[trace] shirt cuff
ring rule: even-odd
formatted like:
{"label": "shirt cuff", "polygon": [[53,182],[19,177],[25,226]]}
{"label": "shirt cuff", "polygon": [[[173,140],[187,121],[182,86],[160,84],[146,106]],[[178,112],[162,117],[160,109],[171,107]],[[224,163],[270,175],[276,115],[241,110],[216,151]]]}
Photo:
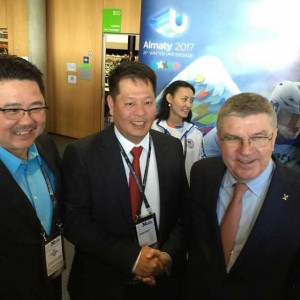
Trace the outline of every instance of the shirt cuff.
{"label": "shirt cuff", "polygon": [[134,273],[139,260],[140,259],[141,251],[140,252],[134,264],[132,269],[132,273]]}

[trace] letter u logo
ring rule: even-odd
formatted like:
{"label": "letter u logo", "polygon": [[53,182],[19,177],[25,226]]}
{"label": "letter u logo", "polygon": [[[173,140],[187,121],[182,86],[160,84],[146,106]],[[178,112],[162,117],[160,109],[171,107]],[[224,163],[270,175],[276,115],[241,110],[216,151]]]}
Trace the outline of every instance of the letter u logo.
{"label": "letter u logo", "polygon": [[176,12],[174,9],[170,9],[169,22],[171,29],[176,33],[180,33],[184,32],[187,26],[188,18],[186,15],[180,14],[177,16],[176,17]]}

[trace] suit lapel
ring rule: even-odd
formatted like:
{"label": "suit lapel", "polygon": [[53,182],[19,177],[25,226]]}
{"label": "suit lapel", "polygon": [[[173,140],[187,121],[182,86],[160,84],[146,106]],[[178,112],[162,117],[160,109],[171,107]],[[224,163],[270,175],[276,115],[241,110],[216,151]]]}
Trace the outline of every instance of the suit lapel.
{"label": "suit lapel", "polygon": [[166,162],[165,157],[166,157],[171,154],[169,154],[166,147],[166,142],[165,140],[160,138],[161,137],[151,130],[151,135],[153,142],[155,150],[155,154],[156,158],[158,174],[160,191],[160,224],[159,231],[162,232],[164,228],[164,222],[167,218],[166,219],[167,210],[165,198],[166,200],[168,196],[168,191],[164,188],[161,187],[168,186],[167,182],[170,177],[170,175],[167,171],[171,169],[167,167],[166,166]]}
{"label": "suit lapel", "polygon": [[284,212],[286,211],[288,203],[285,199],[285,195],[289,195],[289,183],[287,178],[285,178],[285,172],[282,165],[277,164],[271,182],[269,189],[261,209],[250,234],[238,258],[230,271],[231,274],[236,271],[244,263],[251,261],[252,257],[256,255],[258,249],[263,249],[265,242],[269,239],[285,233],[281,233],[279,229],[285,227],[280,225],[278,229],[276,224],[284,224],[288,219]]}
{"label": "suit lapel", "polygon": [[226,267],[224,259],[222,241],[221,242],[220,226],[218,221],[217,212],[217,206],[219,194],[220,187],[226,170],[225,166],[220,158],[219,162],[215,164],[221,166],[211,170],[211,174],[206,174],[207,180],[205,183],[205,189],[200,193],[205,193],[202,198],[205,199],[204,208],[208,217],[206,222],[210,222],[209,227],[211,228],[212,236],[212,241],[211,239],[212,246],[212,250],[215,254],[216,259],[214,260],[218,269],[222,272],[226,271]]}
{"label": "suit lapel", "polygon": [[132,223],[130,200],[129,194],[128,183],[126,178],[126,174],[116,135],[115,136],[114,130],[114,126],[112,123],[106,130],[102,131],[103,137],[102,141],[99,140],[98,150],[100,159],[104,161],[107,164],[108,178],[110,178],[113,185],[111,192],[119,199],[119,203],[124,214],[124,218],[129,227],[132,228],[133,222]]}
{"label": "suit lapel", "polygon": [[0,165],[0,172],[1,176],[0,185],[0,202],[5,201],[7,202],[0,205],[6,206],[10,205],[30,222],[34,226],[39,229],[40,225],[36,213],[29,200],[23,191],[15,181],[1,160]]}

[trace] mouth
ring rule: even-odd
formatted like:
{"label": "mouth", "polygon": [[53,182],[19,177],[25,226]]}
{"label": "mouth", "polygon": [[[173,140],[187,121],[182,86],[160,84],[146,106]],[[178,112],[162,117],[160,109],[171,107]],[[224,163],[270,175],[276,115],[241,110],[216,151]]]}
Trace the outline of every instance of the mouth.
{"label": "mouth", "polygon": [[145,124],[145,122],[143,121],[134,121],[131,123],[135,126],[144,126]]}
{"label": "mouth", "polygon": [[238,162],[242,165],[246,167],[251,165],[251,164],[255,162],[255,159],[249,159],[243,158],[245,159],[239,159]]}
{"label": "mouth", "polygon": [[14,134],[18,136],[22,136],[27,135],[34,131],[35,129],[36,128],[32,128],[28,129],[23,129],[15,130]]}

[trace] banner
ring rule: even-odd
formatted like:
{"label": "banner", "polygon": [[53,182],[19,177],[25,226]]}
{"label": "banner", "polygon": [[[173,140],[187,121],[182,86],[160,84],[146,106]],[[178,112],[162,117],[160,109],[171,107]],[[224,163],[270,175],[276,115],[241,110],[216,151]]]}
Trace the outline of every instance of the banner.
{"label": "banner", "polygon": [[195,1],[173,0],[142,0],[140,48],[139,55],[141,61],[153,68],[157,75],[157,101],[165,87],[171,82],[178,79],[185,80],[193,84],[196,90],[195,99],[193,106],[193,120],[205,134],[214,126],[220,106],[231,96],[240,92],[256,92],[269,98],[276,85],[285,80],[300,81],[299,63],[300,59],[300,44],[298,40],[300,32],[300,19],[297,14],[297,0],[276,1],[264,0],[238,0],[234,1],[220,0],[216,1],[208,0]]}

